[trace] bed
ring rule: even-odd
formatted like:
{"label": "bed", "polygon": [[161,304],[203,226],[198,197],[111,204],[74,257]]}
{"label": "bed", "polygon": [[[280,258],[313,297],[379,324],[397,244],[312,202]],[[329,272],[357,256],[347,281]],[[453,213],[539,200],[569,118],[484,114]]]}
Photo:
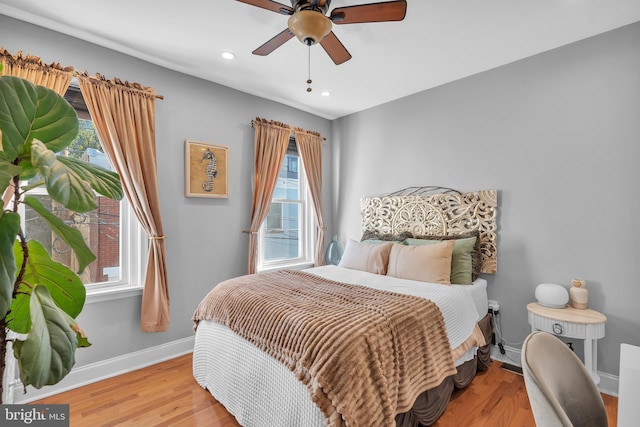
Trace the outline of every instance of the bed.
{"label": "bed", "polygon": [[[468,193],[437,189],[435,194],[407,192],[361,199],[362,237],[348,242],[340,265],[316,267],[302,271],[285,271],[238,277],[218,284],[201,302],[193,316],[196,332],[193,360],[193,374],[198,384],[207,389],[244,427],[261,426],[387,425],[408,426],[431,425],[444,411],[454,389],[467,386],[478,371],[488,367],[492,320],[488,313],[487,282],[479,273],[496,273],[496,229],[497,194],[494,190]],[[463,270],[465,279],[454,279],[454,251],[471,240],[474,248],[461,255],[471,258],[471,271]],[[449,254],[424,269],[424,252]],[[408,261],[419,255],[420,269]]]}

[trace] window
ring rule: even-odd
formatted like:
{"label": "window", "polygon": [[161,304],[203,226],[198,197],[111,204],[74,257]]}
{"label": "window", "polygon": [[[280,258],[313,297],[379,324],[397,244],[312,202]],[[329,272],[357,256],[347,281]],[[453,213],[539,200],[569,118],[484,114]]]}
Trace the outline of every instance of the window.
{"label": "window", "polygon": [[281,168],[268,215],[260,230],[259,239],[259,261],[258,270],[264,270],[302,265],[313,264],[315,231],[312,206],[302,164],[298,155],[295,141],[292,137],[289,147]]}
{"label": "window", "polygon": [[[146,260],[146,241],[144,233],[125,198],[119,202],[96,194],[98,209],[85,213],[72,212],[51,199],[43,187],[29,190],[28,194],[37,197],[49,210],[67,223],[81,232],[87,244],[96,256],[96,260],[90,264],[80,276],[87,289],[88,300],[100,299],[93,295],[140,289],[144,272],[142,268],[143,260]],[[64,97],[77,110],[79,121],[79,133],[75,141],[58,155],[77,158],[111,170],[111,165],[103,150],[93,123],[78,87],[71,86]],[[76,270],[77,264],[73,253],[66,243],[57,237],[40,217],[27,206],[21,204],[23,222],[22,226],[27,237],[39,240],[45,247],[52,258]]]}

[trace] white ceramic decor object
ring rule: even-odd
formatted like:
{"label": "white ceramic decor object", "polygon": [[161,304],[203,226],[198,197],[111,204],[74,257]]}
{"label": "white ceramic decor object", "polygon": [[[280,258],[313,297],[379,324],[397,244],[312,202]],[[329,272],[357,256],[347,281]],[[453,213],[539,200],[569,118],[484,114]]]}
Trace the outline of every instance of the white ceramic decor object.
{"label": "white ceramic decor object", "polygon": [[566,288],[558,284],[542,283],[537,286],[535,292],[535,297],[540,305],[551,308],[565,308],[565,307],[569,300],[569,294]]}

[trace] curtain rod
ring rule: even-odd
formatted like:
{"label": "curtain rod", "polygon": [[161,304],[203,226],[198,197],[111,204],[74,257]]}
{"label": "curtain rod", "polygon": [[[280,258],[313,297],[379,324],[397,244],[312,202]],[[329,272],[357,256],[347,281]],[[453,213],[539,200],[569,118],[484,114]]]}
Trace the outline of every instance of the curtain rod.
{"label": "curtain rod", "polygon": [[[251,124],[252,128],[255,128],[255,120],[251,120]],[[323,139],[321,140],[326,141],[326,138],[324,137],[321,138]],[[290,132],[293,133],[293,130]]]}
{"label": "curtain rod", "polygon": [[[22,64],[22,62],[27,63],[31,62],[37,64],[43,68],[51,68],[55,70],[72,73],[72,78],[75,79],[77,74],[83,74],[74,69],[74,66],[62,67],[59,63],[45,64],[40,57],[28,54],[23,58],[23,54],[21,50],[15,55],[10,54],[6,49],[2,48],[0,51],[5,58],[10,58],[14,61],[18,58]],[[155,97],[157,99],[164,100],[164,96],[156,94]],[[88,73],[84,73],[88,76]]]}
{"label": "curtain rod", "polygon": [[[89,74],[84,74],[77,71],[75,71],[71,80],[71,86],[79,88],[80,84],[78,83],[78,79],[76,75],[77,74],[85,75],[85,76],[90,78],[96,76],[89,76]],[[155,93],[154,97],[163,101],[164,101],[164,96],[156,94]],[[133,88],[144,92],[144,90],[139,88]],[[108,81],[110,80],[105,80]]]}

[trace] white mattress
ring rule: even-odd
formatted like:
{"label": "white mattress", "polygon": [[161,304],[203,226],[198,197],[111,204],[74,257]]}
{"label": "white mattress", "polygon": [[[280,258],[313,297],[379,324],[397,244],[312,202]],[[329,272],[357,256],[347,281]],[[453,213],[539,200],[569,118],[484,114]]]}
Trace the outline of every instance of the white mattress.
{"label": "white mattress", "polygon": [[479,316],[478,321],[484,317],[488,312],[488,305],[487,282],[485,279],[479,278],[470,285],[450,285],[453,287],[459,288],[463,291],[469,294],[472,298]]}
{"label": "white mattress", "polygon": [[[245,427],[302,426],[324,426],[324,416],[312,401],[306,387],[285,366],[251,344],[237,336],[225,326],[209,321],[200,321],[196,333],[193,357],[193,372],[195,380],[210,392]],[[429,298],[439,306],[444,318],[452,349],[466,340],[471,333],[469,325],[474,325],[487,311],[486,280],[480,279],[473,285],[462,285],[446,286],[400,279],[332,266],[324,266],[306,270],[329,279],[346,283],[360,284],[401,293]],[[475,351],[474,347],[456,362],[456,366],[474,357]]]}

